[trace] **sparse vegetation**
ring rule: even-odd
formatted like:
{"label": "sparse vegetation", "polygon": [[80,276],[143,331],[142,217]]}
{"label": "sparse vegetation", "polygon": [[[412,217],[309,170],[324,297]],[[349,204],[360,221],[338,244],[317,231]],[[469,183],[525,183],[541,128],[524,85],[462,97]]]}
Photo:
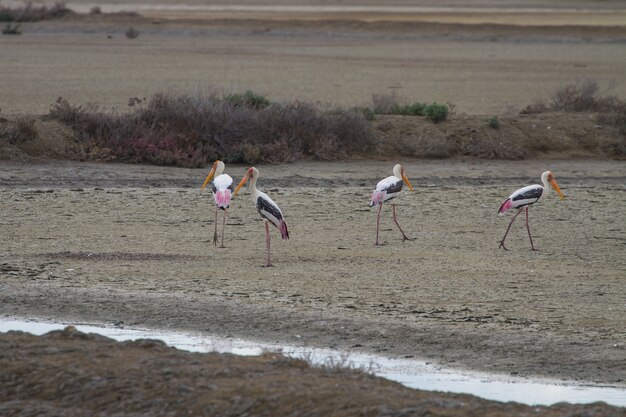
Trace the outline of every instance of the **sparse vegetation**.
{"label": "sparse vegetation", "polygon": [[402,104],[398,103],[396,95],[395,94],[383,95],[374,94],[372,97],[373,109],[374,114],[391,114],[402,115],[423,116],[426,104],[418,102],[410,104]]}
{"label": "sparse vegetation", "polygon": [[596,112],[609,113],[618,110],[624,105],[624,101],[614,96],[603,94],[600,90],[598,83],[593,80],[586,79],[579,84],[569,84],[557,90],[553,93],[549,102],[538,99],[532,104],[524,108],[521,112],[523,114],[533,114],[542,113],[550,111],[571,112]]}
{"label": "sparse vegetation", "polygon": [[7,123],[0,127],[0,139],[6,140],[11,144],[18,144],[33,140],[38,137],[38,131],[36,127],[36,120],[34,116],[28,115],[20,115],[12,122]]}
{"label": "sparse vegetation", "polygon": [[495,129],[499,129],[500,128],[500,124],[499,120],[497,116],[492,116],[488,121],[488,126],[491,128]]}
{"label": "sparse vegetation", "polygon": [[423,111],[424,115],[430,119],[435,123],[438,123],[445,120],[447,118],[449,111],[448,106],[436,103],[431,104],[426,106]]}
{"label": "sparse vegetation", "polygon": [[98,6],[93,6],[90,10],[90,14],[101,14],[102,12],[101,8]]}
{"label": "sparse vegetation", "polygon": [[425,116],[432,120],[435,124],[446,119],[449,113],[449,106],[435,103],[429,105],[421,102],[416,102],[409,104],[402,104],[398,102],[395,94],[385,95],[380,95],[376,94],[372,96],[373,112],[375,114],[402,115],[407,116]]}
{"label": "sparse vegetation", "polygon": [[622,141],[598,144],[590,140],[587,146],[591,148],[598,147],[609,147],[604,150],[611,154],[622,156],[626,155],[626,102],[613,95],[608,95],[600,91],[597,81],[587,79],[578,84],[569,84],[555,91],[548,103],[541,100],[537,100],[523,110],[521,114],[534,114],[548,112],[592,112],[597,113],[597,120],[599,124],[616,129],[621,136]]}
{"label": "sparse vegetation", "polygon": [[248,107],[257,110],[261,110],[269,106],[271,103],[267,98],[261,95],[255,93],[247,89],[243,94],[236,93],[228,95],[224,97],[224,101],[233,106],[234,107]]}
{"label": "sparse vegetation", "polygon": [[132,27],[126,30],[125,35],[125,36],[130,39],[134,39],[138,37],[139,35],[139,31],[136,30]]}
{"label": "sparse vegetation", "polygon": [[21,31],[19,30],[20,26],[20,24],[15,24],[7,23],[3,29],[2,32],[3,35],[20,35]]}
{"label": "sparse vegetation", "polygon": [[31,22],[49,19],[59,18],[71,13],[73,12],[67,8],[63,2],[57,2],[50,6],[35,6],[32,2],[28,2],[24,6],[12,8],[0,5],[0,22]]}
{"label": "sparse vegetation", "polygon": [[79,141],[86,147],[89,154],[99,157],[105,156],[123,161],[198,167],[218,158],[231,162],[255,163],[260,162],[277,163],[305,158],[322,159],[337,159],[356,154],[367,152],[373,143],[373,134],[363,115],[357,111],[328,108],[301,102],[270,103],[263,97],[251,92],[240,95],[248,98],[241,101],[233,99],[234,95],[202,95],[198,96],[158,94],[149,99],[145,105],[132,107],[128,113],[104,112],[96,105],[73,105],[61,97],[51,108],[50,116],[70,126]]}

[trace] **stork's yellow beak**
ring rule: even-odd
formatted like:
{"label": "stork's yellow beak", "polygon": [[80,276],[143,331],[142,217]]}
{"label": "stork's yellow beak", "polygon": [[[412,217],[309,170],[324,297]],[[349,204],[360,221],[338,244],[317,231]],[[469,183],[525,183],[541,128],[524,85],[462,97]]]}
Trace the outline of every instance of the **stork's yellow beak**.
{"label": "stork's yellow beak", "polygon": [[204,190],[206,186],[211,179],[215,173],[216,169],[216,164],[214,163],[212,168],[205,180],[201,188],[201,190]]}
{"label": "stork's yellow beak", "polygon": [[411,184],[408,179],[404,173],[401,173],[402,177],[403,181],[404,181],[411,191],[415,191],[414,190]]}
{"label": "stork's yellow beak", "polygon": [[549,180],[553,188],[555,189],[559,196],[562,201],[565,197],[555,180],[553,178]]}
{"label": "stork's yellow beak", "polygon": [[239,191],[243,186],[249,180],[250,176],[248,172],[246,172],[246,173],[236,188],[232,196],[233,200]]}

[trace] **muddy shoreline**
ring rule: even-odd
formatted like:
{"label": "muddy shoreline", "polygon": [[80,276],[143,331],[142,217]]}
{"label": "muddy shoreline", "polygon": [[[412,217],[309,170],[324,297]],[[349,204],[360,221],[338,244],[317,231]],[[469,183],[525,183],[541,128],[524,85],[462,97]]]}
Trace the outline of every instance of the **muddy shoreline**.
{"label": "muddy shoreline", "polygon": [[[214,249],[209,235],[213,229],[210,196],[198,192],[205,170],[107,164],[63,163],[34,164],[1,163],[0,180],[3,238],[0,249],[0,315],[185,330],[273,342],[355,350],[392,356],[421,358],[443,365],[525,376],[541,376],[625,386],[626,366],[623,289],[625,243],[623,206],[626,199],[624,162],[600,160],[499,162],[406,160],[406,169],[417,191],[398,200],[400,220],[417,240],[401,243],[389,219],[383,219],[383,248],[372,247],[373,213],[365,205],[374,174],[383,175],[390,162],[304,163],[262,167],[259,185],[282,205],[293,233],[290,242],[273,244],[276,268],[262,268],[262,228],[245,192],[233,208],[227,227],[227,250]],[[531,218],[541,252],[530,253],[522,222],[511,235],[511,252],[497,251],[497,242],[508,221],[494,214],[500,202],[511,189],[530,181],[547,165],[553,170],[568,197],[563,204],[550,197],[534,210]],[[226,171],[238,179],[244,167],[229,166]]]}

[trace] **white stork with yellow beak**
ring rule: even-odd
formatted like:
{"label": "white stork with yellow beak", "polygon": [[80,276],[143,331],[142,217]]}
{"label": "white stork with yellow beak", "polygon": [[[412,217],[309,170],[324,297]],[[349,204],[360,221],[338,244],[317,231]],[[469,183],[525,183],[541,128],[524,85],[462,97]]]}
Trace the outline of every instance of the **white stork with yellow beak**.
{"label": "white stork with yellow beak", "polygon": [[[396,164],[393,169],[393,175],[386,178],[378,182],[375,190],[372,195],[369,205],[370,207],[379,206],[377,215],[376,236],[375,245],[380,245],[379,240],[380,218],[382,207],[384,202],[391,200],[397,197],[403,189],[404,182],[412,192],[414,190],[404,172],[404,168],[400,164]],[[393,220],[402,234],[403,236],[403,240],[412,240],[411,238],[407,237],[401,228],[397,220],[395,203],[391,203],[392,206]]]}
{"label": "white stork with yellow beak", "polygon": [[508,250],[505,246],[505,240],[512,225],[517,216],[521,213],[525,206],[526,218],[526,225],[531,245],[531,250],[538,251],[534,246],[529,226],[528,207],[532,204],[536,203],[544,195],[544,191],[550,187],[554,188],[562,201],[564,196],[555,180],[554,176],[551,171],[545,171],[541,177],[543,186],[537,184],[524,187],[517,190],[510,195],[502,204],[499,209],[498,214],[502,216],[510,209],[519,209],[513,217],[507,229],[503,238],[500,242],[499,248],[503,248],[504,250]]}
{"label": "white stork with yellow beak", "polygon": [[249,180],[249,189],[258,212],[264,220],[266,232],[266,242],[267,258],[266,267],[272,267],[270,255],[270,240],[269,223],[272,223],[280,232],[283,240],[289,240],[289,235],[288,228],[283,216],[282,212],[277,204],[266,194],[260,191],[256,187],[256,183],[259,176],[259,170],[251,166],[246,173],[234,191],[233,198],[234,198],[242,186]]}
{"label": "white stork with yellow beak", "polygon": [[227,210],[230,204],[233,188],[233,179],[228,175],[223,173],[225,165],[222,161],[216,160],[213,165],[211,170],[205,180],[201,189],[204,190],[210,180],[214,177],[212,191],[216,206],[215,211],[215,226],[213,242],[216,246],[218,239],[217,228],[218,208],[224,211],[222,226],[221,243],[220,248],[224,248],[224,232],[227,214]]}

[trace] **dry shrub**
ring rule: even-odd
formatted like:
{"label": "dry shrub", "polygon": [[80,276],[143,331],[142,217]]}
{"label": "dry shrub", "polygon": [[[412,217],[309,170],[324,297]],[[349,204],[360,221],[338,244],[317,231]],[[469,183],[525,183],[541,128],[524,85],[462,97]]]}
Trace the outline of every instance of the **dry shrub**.
{"label": "dry shrub", "polygon": [[130,39],[134,39],[138,37],[139,35],[139,31],[138,31],[132,27],[126,30],[125,35],[125,36]]}
{"label": "dry shrub", "polygon": [[614,96],[607,96],[602,93],[597,82],[589,79],[586,79],[579,84],[569,84],[559,89],[554,92],[549,103],[539,99],[522,110],[521,114],[537,114],[552,111],[575,112],[613,112],[625,105],[623,101]]}
{"label": "dry shrub", "polygon": [[30,1],[23,6],[12,8],[0,5],[0,22],[31,22],[57,18],[73,13],[72,11],[65,6],[65,3],[57,2],[50,6],[40,5],[42,6],[34,6]]}
{"label": "dry shrub", "polygon": [[246,100],[232,100],[233,95],[221,96],[214,94],[192,96],[188,95],[156,94],[144,105],[131,107],[128,113],[103,112],[96,105],[74,106],[61,97],[51,108],[50,115],[72,127],[77,138],[87,147],[107,151],[110,156],[123,161],[182,166],[200,167],[217,158],[230,162],[256,163],[261,162],[273,163],[293,161],[304,158],[325,159],[336,159],[367,152],[373,144],[373,135],[361,112],[327,108],[307,103],[293,102],[268,104],[262,96],[244,93]]}
{"label": "dry shrub", "polygon": [[38,130],[36,126],[36,118],[30,115],[19,115],[14,122],[8,123],[0,129],[0,137],[6,140],[11,144],[18,144],[34,140],[38,137]]}

